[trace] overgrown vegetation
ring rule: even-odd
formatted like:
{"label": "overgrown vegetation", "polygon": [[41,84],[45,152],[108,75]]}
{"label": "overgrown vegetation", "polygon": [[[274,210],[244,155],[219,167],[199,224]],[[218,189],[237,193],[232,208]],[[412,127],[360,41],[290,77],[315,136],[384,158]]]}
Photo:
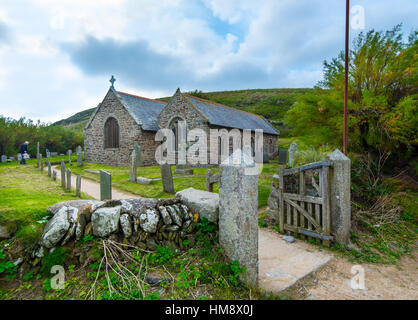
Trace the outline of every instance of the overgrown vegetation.
{"label": "overgrown vegetation", "polygon": [[0,116],[0,155],[15,155],[19,152],[21,144],[26,141],[31,142],[28,146],[28,153],[33,156],[36,155],[36,143],[40,142],[41,151],[44,155],[46,149],[60,153],[65,153],[69,149],[75,150],[78,145],[83,145],[83,132],[79,130],[71,130],[67,129],[62,126],[54,126],[38,122],[34,123],[32,120],[28,120],[24,118],[17,120]]}

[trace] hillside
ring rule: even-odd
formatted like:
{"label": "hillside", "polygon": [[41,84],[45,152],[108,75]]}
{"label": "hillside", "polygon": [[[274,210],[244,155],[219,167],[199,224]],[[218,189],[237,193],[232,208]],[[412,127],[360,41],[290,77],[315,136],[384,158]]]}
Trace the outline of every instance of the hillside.
{"label": "hillside", "polygon": [[[196,90],[188,93],[196,96],[239,109],[261,115],[270,120],[274,124],[279,127],[282,118],[289,108],[295,101],[297,97],[312,89],[304,88],[286,89],[254,89],[230,91],[204,92]],[[52,125],[61,125],[69,127],[76,130],[81,130],[95,108],[91,108],[77,113],[70,117],[56,122]],[[156,100],[168,101],[171,97],[164,97]]]}

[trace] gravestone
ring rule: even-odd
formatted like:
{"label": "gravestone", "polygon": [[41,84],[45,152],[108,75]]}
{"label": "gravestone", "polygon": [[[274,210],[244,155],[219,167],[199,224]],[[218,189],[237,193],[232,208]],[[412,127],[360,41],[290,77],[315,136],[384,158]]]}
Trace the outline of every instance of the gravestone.
{"label": "gravestone", "polygon": [[52,171],[51,162],[50,164],[49,159],[47,163],[48,163],[48,176],[51,177]]}
{"label": "gravestone", "polygon": [[36,153],[37,159],[37,167],[38,169],[40,165],[39,161],[40,149],[40,145],[38,141],[37,144],[37,155]]}
{"label": "gravestone", "polygon": [[112,198],[112,183],[111,174],[105,171],[101,170],[100,171],[100,199],[101,201],[106,200],[111,200]]}
{"label": "gravestone", "polygon": [[[175,174],[192,175],[193,175],[193,169],[190,164],[186,162],[186,164],[178,164],[176,165]],[[181,149],[183,149],[187,154],[187,144],[188,143],[184,142],[182,143],[181,144]]]}
{"label": "gravestone", "polygon": [[65,163],[63,159],[61,161],[61,184],[64,189],[66,185],[65,180]]}
{"label": "gravestone", "polygon": [[9,156],[9,159],[11,162],[16,160],[15,159],[12,155],[10,158]]}
{"label": "gravestone", "polygon": [[164,164],[160,165],[160,168],[163,186],[163,192],[173,194],[175,193],[174,188],[173,179],[171,169],[171,165],[166,163],[167,164]]}
{"label": "gravestone", "polygon": [[2,163],[6,163],[7,161],[7,156],[6,155],[2,155],[1,157],[1,161]]}
{"label": "gravestone", "polygon": [[78,146],[77,149],[77,166],[79,167],[83,165],[82,155],[82,151],[81,146]]}
{"label": "gravestone", "polygon": [[46,156],[48,160],[51,156],[51,154],[49,150],[47,148],[46,151]]}
{"label": "gravestone", "polygon": [[256,287],[258,280],[258,175],[251,175],[245,170],[252,165],[246,165],[244,160],[241,165],[234,165],[232,161],[223,162],[220,167],[219,202],[219,242],[220,244],[231,261],[237,260],[241,266],[246,266],[246,280],[249,285]]}
{"label": "gravestone", "polygon": [[21,161],[22,159],[22,154],[20,153],[18,153],[17,156],[18,161]]}
{"label": "gravestone", "polygon": [[140,145],[137,143],[136,142],[134,149],[136,152],[136,166],[138,167],[142,166],[143,162],[142,150],[141,149]]}
{"label": "gravestone", "polygon": [[56,181],[57,175],[56,171],[54,170],[53,169],[52,177],[53,181]]}
{"label": "gravestone", "polygon": [[77,175],[76,184],[76,195],[77,197],[81,197],[81,174],[79,174]]}
{"label": "gravestone", "polygon": [[67,151],[68,156],[69,160],[68,163],[69,161],[69,166],[72,166],[71,161],[72,150],[71,149]]}
{"label": "gravestone", "polygon": [[135,183],[136,183],[137,167],[137,156],[136,149],[134,149],[131,154],[131,163],[129,175],[129,181]]}
{"label": "gravestone", "polygon": [[68,167],[66,174],[67,183],[66,187],[68,192],[71,192],[71,171]]}
{"label": "gravestone", "polygon": [[288,150],[289,156],[289,166],[293,166],[295,158],[296,153],[298,152],[298,148],[296,142],[292,142]]}
{"label": "gravestone", "polygon": [[285,149],[281,148],[280,150],[279,148],[279,152],[278,163],[281,165],[285,165],[287,162],[287,149]]}
{"label": "gravestone", "polygon": [[40,167],[40,171],[43,172],[43,163],[42,154],[39,155]]}
{"label": "gravestone", "polygon": [[50,155],[51,157],[55,157],[59,155],[58,154],[57,152],[51,152]]}

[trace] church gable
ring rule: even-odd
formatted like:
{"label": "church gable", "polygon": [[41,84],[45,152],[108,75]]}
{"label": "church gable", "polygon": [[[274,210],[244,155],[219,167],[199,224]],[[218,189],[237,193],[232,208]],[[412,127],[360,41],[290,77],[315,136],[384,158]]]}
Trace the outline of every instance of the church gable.
{"label": "church gable", "polygon": [[198,127],[203,128],[207,127],[207,119],[198,109],[194,107],[192,103],[177,89],[176,93],[173,96],[158,116],[158,124],[160,128],[169,128],[173,120],[180,119],[186,120],[187,126],[189,129]]}

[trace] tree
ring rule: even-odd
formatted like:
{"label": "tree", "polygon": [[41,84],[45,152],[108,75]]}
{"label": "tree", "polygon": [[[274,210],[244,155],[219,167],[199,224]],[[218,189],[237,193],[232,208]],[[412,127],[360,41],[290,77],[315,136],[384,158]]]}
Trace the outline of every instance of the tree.
{"label": "tree", "polygon": [[[410,36],[408,42],[404,43],[400,24],[391,30],[385,32],[372,30],[366,33],[362,33],[355,39],[353,48],[350,53],[348,98],[349,96],[349,146],[351,150],[376,154],[384,152],[394,154],[398,153],[411,152],[416,148],[417,138],[417,88],[418,34],[415,30]],[[313,134],[319,142],[342,145],[343,119],[344,73],[344,54],[340,53],[338,57],[324,63],[324,78],[313,91],[299,98],[288,113],[285,120],[293,129],[293,133],[299,135]]]}

